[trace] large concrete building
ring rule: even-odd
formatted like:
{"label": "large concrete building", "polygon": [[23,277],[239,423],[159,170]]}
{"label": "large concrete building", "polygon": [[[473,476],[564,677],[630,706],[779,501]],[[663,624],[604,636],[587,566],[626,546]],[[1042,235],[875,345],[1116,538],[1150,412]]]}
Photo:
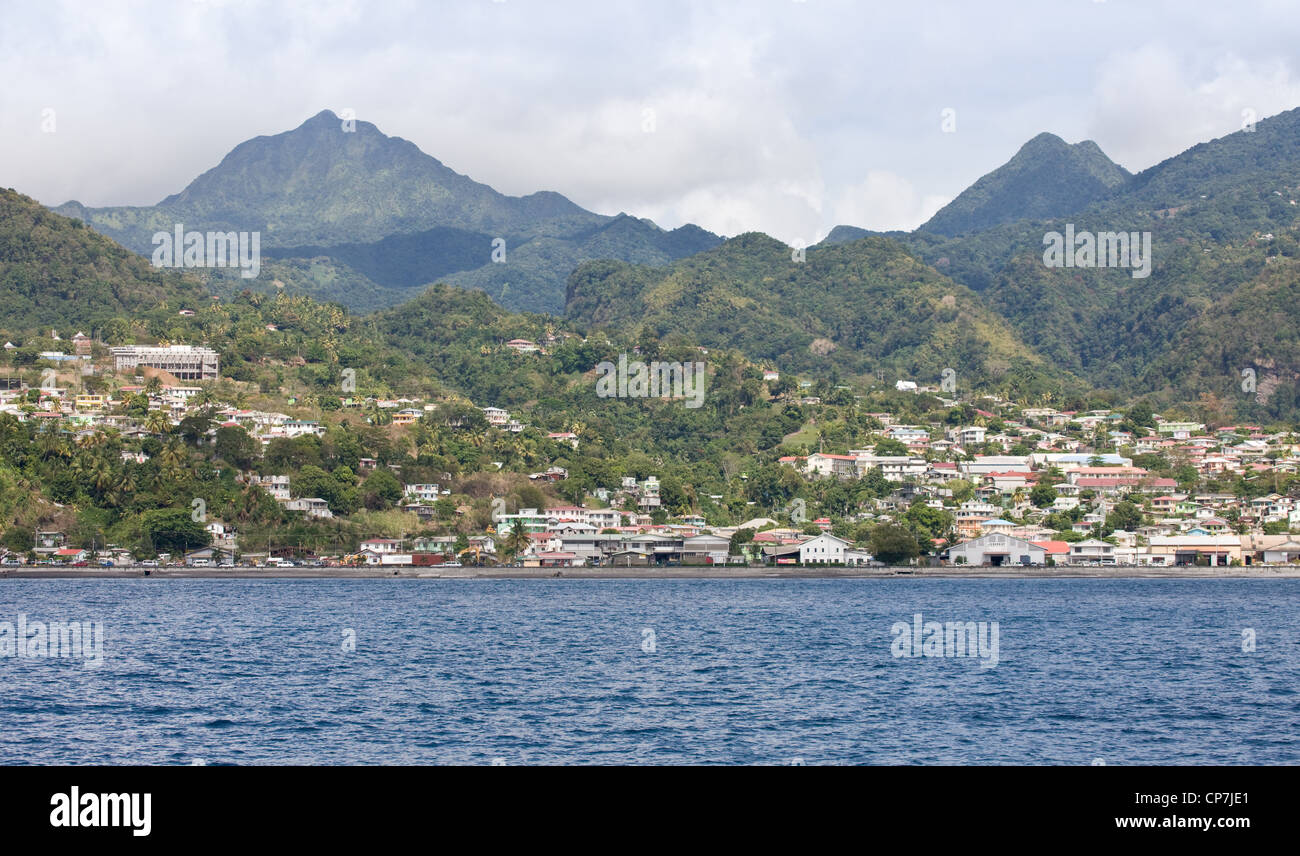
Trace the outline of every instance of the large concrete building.
{"label": "large concrete building", "polygon": [[219,375],[219,355],[217,351],[208,348],[185,345],[159,346],[147,346],[133,345],[111,348],[110,352],[114,358],[116,369],[120,371],[145,366],[160,369],[180,379],[199,380],[217,379]]}
{"label": "large concrete building", "polygon": [[953,546],[947,550],[945,556],[951,564],[1003,566],[1001,565],[1045,565],[1047,553],[1045,548],[1029,541],[1000,533],[992,533]]}

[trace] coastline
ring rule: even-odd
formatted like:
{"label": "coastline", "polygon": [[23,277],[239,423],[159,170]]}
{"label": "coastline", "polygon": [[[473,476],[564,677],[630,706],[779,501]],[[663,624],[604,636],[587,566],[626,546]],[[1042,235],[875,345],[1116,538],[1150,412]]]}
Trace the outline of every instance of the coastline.
{"label": "coastline", "polygon": [[393,566],[269,568],[258,567],[212,568],[146,568],[137,566],[116,568],[60,568],[14,567],[0,569],[0,581],[7,579],[390,579],[721,579],[1216,579],[1300,579],[1300,565],[1283,566],[1211,567],[1151,567],[1145,566],[1028,568],[1018,567],[783,567],[761,566],[694,566],[610,568],[606,567],[546,568],[494,567],[453,568]]}

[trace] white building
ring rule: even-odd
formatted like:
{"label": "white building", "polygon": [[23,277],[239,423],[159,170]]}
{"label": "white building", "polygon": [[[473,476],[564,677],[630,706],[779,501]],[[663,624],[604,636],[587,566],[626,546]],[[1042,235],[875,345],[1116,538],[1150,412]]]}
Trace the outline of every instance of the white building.
{"label": "white building", "polygon": [[261,476],[253,474],[249,476],[249,484],[260,487],[274,498],[281,501],[288,501],[290,497],[290,477],[286,475],[273,475]]}
{"label": "white building", "polygon": [[660,491],[660,484],[656,476],[649,476],[640,487],[640,496],[638,500],[638,507],[644,510],[649,509],[657,508],[661,506]]}
{"label": "white building", "polygon": [[1097,539],[1088,539],[1083,541],[1071,543],[1068,562],[1072,564],[1099,564],[1108,565],[1116,563],[1115,546],[1107,542]]}
{"label": "white building", "polygon": [[438,500],[440,496],[440,486],[437,484],[404,484],[404,494],[406,498],[421,502],[434,502]]}
{"label": "white building", "polygon": [[1266,564],[1283,564],[1292,563],[1300,560],[1300,544],[1293,540],[1288,541],[1263,550],[1263,559]]}
{"label": "white building", "polygon": [[1027,540],[1000,533],[991,533],[956,545],[948,549],[944,555],[953,565],[1044,565],[1046,560],[1046,549]]}
{"label": "white building", "polygon": [[1030,471],[1030,456],[991,455],[977,455],[973,461],[960,462],[959,466],[963,474],[980,476],[995,472],[1020,471]]}
{"label": "white building", "polygon": [[362,541],[359,546],[362,551],[367,551],[376,554],[398,554],[401,550],[402,543],[400,540],[392,539],[373,538]]}
{"label": "white building", "polygon": [[799,546],[799,560],[801,564],[844,564],[846,550],[852,549],[852,543],[828,533],[824,533],[815,537],[803,542]]}
{"label": "white building", "polygon": [[885,478],[891,481],[905,481],[911,479],[919,479],[924,476],[929,468],[929,464],[923,457],[901,456],[883,456],[868,452],[859,452],[854,455],[859,478],[873,468],[878,467]]}
{"label": "white building", "polygon": [[986,428],[979,426],[968,426],[947,431],[946,436],[948,440],[964,447],[967,446],[984,444],[986,435]]}
{"label": "white building", "polygon": [[118,371],[144,366],[154,367],[182,379],[216,379],[219,375],[219,355],[217,351],[208,348],[185,345],[174,345],[165,347],[133,345],[109,348],[114,360],[115,367]]}
{"label": "white building", "polygon": [[308,516],[320,518],[329,518],[333,516],[325,500],[315,497],[290,499],[283,504],[287,510],[305,512]]}

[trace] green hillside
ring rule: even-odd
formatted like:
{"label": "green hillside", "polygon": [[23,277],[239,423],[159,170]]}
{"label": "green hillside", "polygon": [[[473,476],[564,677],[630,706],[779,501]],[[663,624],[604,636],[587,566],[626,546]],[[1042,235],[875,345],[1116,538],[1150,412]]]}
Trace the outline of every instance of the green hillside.
{"label": "green hillside", "polygon": [[10,338],[22,330],[53,329],[68,335],[77,332],[69,328],[104,328],[111,319],[134,309],[167,307],[173,314],[180,308],[198,308],[210,299],[197,280],[153,268],[147,259],[129,252],[78,222],[52,213],[34,200],[11,189],[0,189],[0,305],[4,309],[0,322],[0,334]]}
{"label": "green hillside", "polygon": [[[1254,131],[1242,131],[1197,146],[1133,176],[1094,203],[1074,212],[999,222],[954,238],[925,227],[912,233],[891,233],[913,256],[973,290],[1010,325],[1019,339],[1061,368],[1125,396],[1142,395],[1164,402],[1196,400],[1203,391],[1232,386],[1219,352],[1253,337],[1249,329],[1226,326],[1223,320],[1247,293],[1256,305],[1273,290],[1280,306],[1287,305],[1285,275],[1266,268],[1270,256],[1290,256],[1300,219],[1300,109],[1259,121]],[[1063,231],[1069,223],[1079,232],[1151,232],[1154,263],[1150,277],[1134,279],[1126,268],[1057,268],[1044,265],[1044,235]],[[1289,313],[1267,316],[1282,341],[1294,339],[1300,327]],[[860,239],[865,230],[839,226],[825,244]],[[1278,414],[1287,395],[1280,391],[1269,406]],[[1246,416],[1241,395],[1225,399]],[[1279,354],[1268,358],[1284,365],[1288,357]],[[1239,350],[1229,362],[1240,362],[1247,356]]]}
{"label": "green hillside", "polygon": [[829,376],[873,377],[892,383],[897,377],[937,385],[944,368],[959,367],[963,384],[1030,395],[1067,379],[1020,342],[1003,320],[990,311],[975,294],[913,259],[894,241],[876,237],[809,250],[803,262],[793,261],[790,247],[755,232],[728,241],[720,247],[660,269],[596,261],[579,267],[570,278],[567,317],[610,330],[643,331],[660,336],[683,334],[711,347],[730,347],[780,368]]}

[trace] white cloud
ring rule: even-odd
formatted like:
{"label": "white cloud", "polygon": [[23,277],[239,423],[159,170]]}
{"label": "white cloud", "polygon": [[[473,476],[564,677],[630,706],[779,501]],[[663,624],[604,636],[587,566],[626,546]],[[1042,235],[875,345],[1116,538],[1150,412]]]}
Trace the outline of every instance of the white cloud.
{"label": "white cloud", "polygon": [[[8,0],[0,36],[0,181],[53,205],[74,197],[91,205],[150,204],[179,190],[245,138],[288,130],[322,109],[354,109],[358,117],[415,143],[454,169],[511,194],[555,190],[594,210],[649,216],[669,228],[691,221],[727,235],[755,229],[808,244],[840,222],[880,229],[913,227],[1039,132],[1048,129],[1072,141],[1090,136],[1124,166],[1137,170],[1196,143],[1238,129],[1246,107],[1262,117],[1300,104],[1292,64],[1300,19],[1274,0],[1233,5],[1155,0],[1144,6],[1082,3],[1072,15],[1045,15],[1025,0],[882,5],[867,15],[850,0],[597,2],[359,2],[322,0],[300,8],[263,0],[133,3],[122,0]],[[937,111],[949,105],[960,110],[960,132],[940,134]],[[44,107],[57,109],[57,134],[39,130]],[[644,132],[645,109],[653,110],[654,132]]]}
{"label": "white cloud", "polygon": [[1089,132],[1111,157],[1136,172],[1201,142],[1241,130],[1247,115],[1260,119],[1300,105],[1300,83],[1285,60],[1274,58],[1251,61],[1233,53],[1224,54],[1208,64],[1198,64],[1164,44],[1147,44],[1137,49],[1116,54],[1103,63],[1092,97]]}
{"label": "white cloud", "polygon": [[922,224],[949,201],[949,197],[920,194],[911,182],[892,172],[878,170],[869,172],[865,180],[842,191],[832,208],[834,222],[880,231],[913,229]]}

